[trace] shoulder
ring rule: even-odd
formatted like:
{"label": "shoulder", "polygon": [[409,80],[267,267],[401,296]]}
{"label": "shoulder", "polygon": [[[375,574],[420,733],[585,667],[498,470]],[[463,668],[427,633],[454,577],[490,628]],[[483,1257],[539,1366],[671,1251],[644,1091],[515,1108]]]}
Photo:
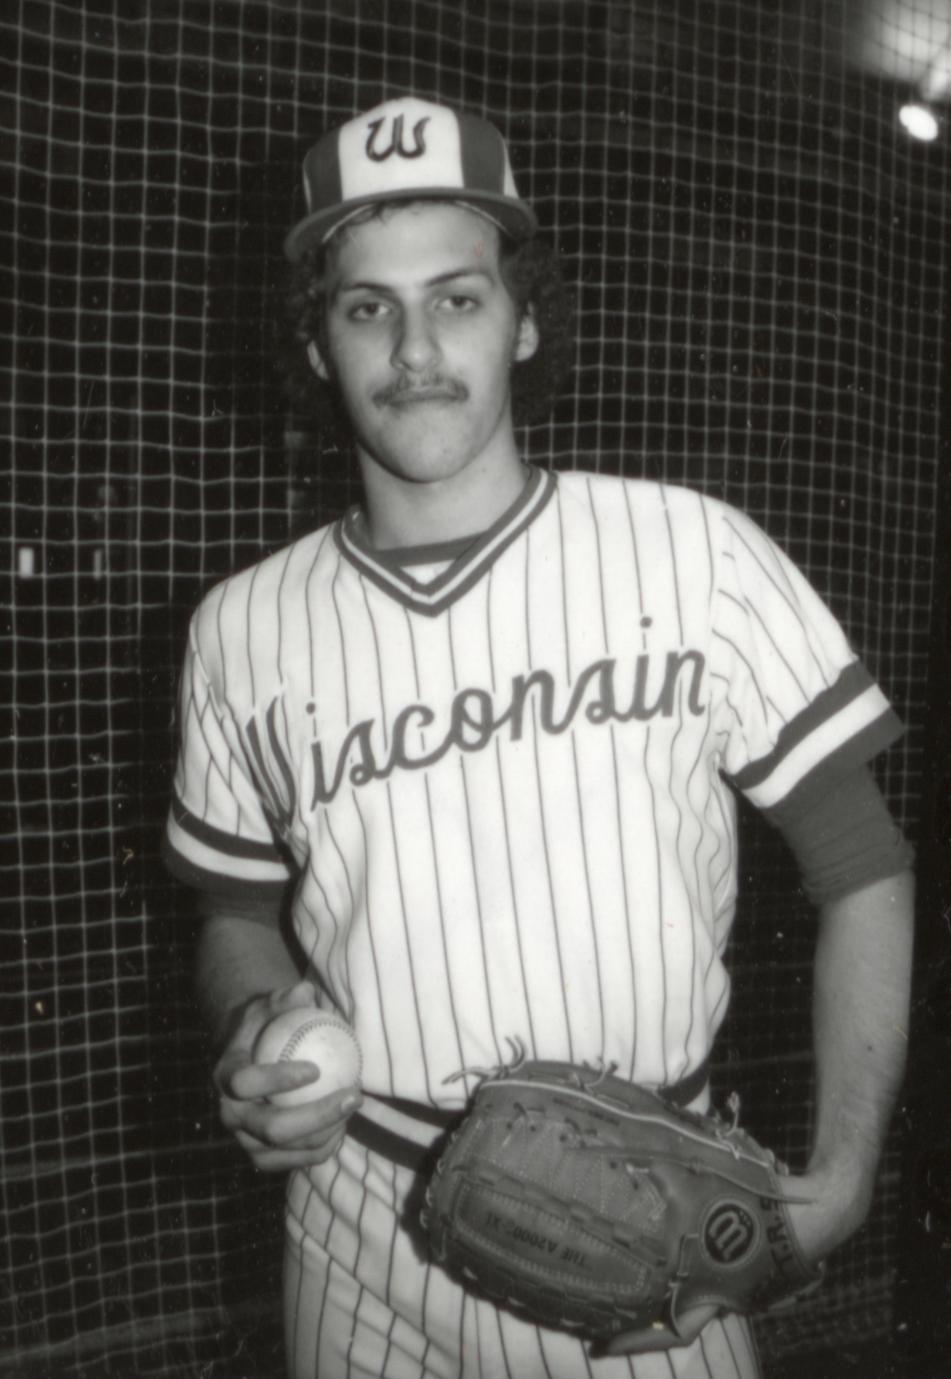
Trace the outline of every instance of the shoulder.
{"label": "shoulder", "polygon": [[580,468],[557,471],[555,475],[559,493],[584,501],[590,493],[606,501],[630,499],[636,501],[687,507],[708,506],[712,509],[729,508],[719,500],[694,489],[651,479],[614,475]]}
{"label": "shoulder", "polygon": [[333,524],[328,524],[304,536],[214,585],[203,598],[192,618],[191,641],[211,677],[222,668],[226,650],[250,646],[255,634],[275,626],[282,608],[303,588],[321,562],[334,556]]}
{"label": "shoulder", "polygon": [[646,560],[657,558],[687,573],[698,571],[717,588],[723,583],[730,588],[738,580],[785,579],[792,566],[781,545],[748,514],[720,498],[700,490],[647,479],[621,477],[571,469],[557,474],[558,504],[563,514],[574,513],[577,528],[595,527],[600,539],[629,543],[643,553]]}
{"label": "shoulder", "polygon": [[675,524],[704,524],[712,530],[719,530],[726,519],[733,517],[744,523],[750,522],[744,515],[721,500],[697,490],[654,480],[616,476],[578,469],[558,472],[557,489],[561,501],[586,507],[597,515],[618,510],[627,510],[643,519],[657,518]]}

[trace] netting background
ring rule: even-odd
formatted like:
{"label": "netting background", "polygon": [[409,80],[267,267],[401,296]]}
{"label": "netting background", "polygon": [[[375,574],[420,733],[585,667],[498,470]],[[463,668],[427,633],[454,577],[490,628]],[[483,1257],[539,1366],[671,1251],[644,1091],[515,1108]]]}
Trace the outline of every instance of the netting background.
{"label": "netting background", "polygon": [[[909,144],[895,132],[895,85],[851,67],[852,19],[836,5],[755,0],[682,5],[596,0],[415,1],[10,0],[0,21],[3,121],[2,327],[8,481],[0,508],[10,541],[8,655],[4,657],[3,884],[0,1373],[14,1375],[268,1374],[278,1285],[280,1185],[255,1179],[217,1125],[187,973],[192,914],[156,861],[173,755],[172,701],[187,615],[211,583],[352,500],[352,475],[287,409],[273,364],[281,237],[298,206],[298,159],[320,128],[398,92],[412,91],[487,112],[511,138],[520,187],[563,252],[579,301],[581,336],[575,377],[552,420],[524,438],[538,461],[684,481],[748,509],[791,553],[832,605],[911,728],[880,778],[912,838],[920,829],[938,499],[948,155]],[[735,942],[736,1007],[717,1054],[716,1087],[740,1089],[752,1128],[800,1166],[811,1130],[807,973],[814,925],[781,847],[748,818],[747,895]],[[869,1224],[837,1258],[821,1297],[760,1329],[765,1352],[775,1357],[892,1333],[903,1125],[899,1117]]]}

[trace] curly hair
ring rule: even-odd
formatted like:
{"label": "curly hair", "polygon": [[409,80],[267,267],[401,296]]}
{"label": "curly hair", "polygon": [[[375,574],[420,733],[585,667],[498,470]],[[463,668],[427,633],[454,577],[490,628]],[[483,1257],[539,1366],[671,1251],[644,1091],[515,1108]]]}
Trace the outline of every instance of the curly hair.
{"label": "curly hair", "polygon": [[[572,367],[576,345],[574,303],[563,277],[558,256],[553,247],[538,239],[516,242],[500,232],[499,272],[515,306],[519,321],[530,309],[539,335],[538,347],[530,358],[512,364],[512,414],[517,427],[543,419],[551,410]],[[352,439],[352,430],[336,385],[318,378],[307,361],[306,348],[313,341],[326,356],[325,270],[328,245],[309,247],[290,273],[285,298],[285,314],[293,342],[280,353],[286,390],[297,413],[313,422],[316,431],[330,444],[347,445]],[[377,218],[403,201],[370,207],[364,218]]]}

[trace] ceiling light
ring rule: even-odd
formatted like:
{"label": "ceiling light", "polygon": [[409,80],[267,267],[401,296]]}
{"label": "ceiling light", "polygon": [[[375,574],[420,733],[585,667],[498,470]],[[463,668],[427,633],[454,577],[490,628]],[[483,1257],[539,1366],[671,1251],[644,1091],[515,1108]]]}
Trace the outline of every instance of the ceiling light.
{"label": "ceiling light", "polygon": [[903,106],[899,112],[899,121],[910,136],[921,141],[931,142],[937,138],[939,131],[939,126],[937,118],[932,110],[925,104],[918,102],[912,102]]}

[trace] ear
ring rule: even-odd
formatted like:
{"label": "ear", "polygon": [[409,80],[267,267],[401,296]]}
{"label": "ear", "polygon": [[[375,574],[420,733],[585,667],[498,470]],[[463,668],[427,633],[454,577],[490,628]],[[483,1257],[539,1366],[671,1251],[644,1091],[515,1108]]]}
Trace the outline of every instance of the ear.
{"label": "ear", "polygon": [[322,355],[315,342],[312,339],[307,346],[307,356],[311,367],[317,376],[324,381],[329,381],[329,371],[325,363]]}
{"label": "ear", "polygon": [[515,362],[521,362],[530,358],[536,353],[539,343],[539,334],[532,309],[528,307],[520,320],[517,333],[513,358]]}

